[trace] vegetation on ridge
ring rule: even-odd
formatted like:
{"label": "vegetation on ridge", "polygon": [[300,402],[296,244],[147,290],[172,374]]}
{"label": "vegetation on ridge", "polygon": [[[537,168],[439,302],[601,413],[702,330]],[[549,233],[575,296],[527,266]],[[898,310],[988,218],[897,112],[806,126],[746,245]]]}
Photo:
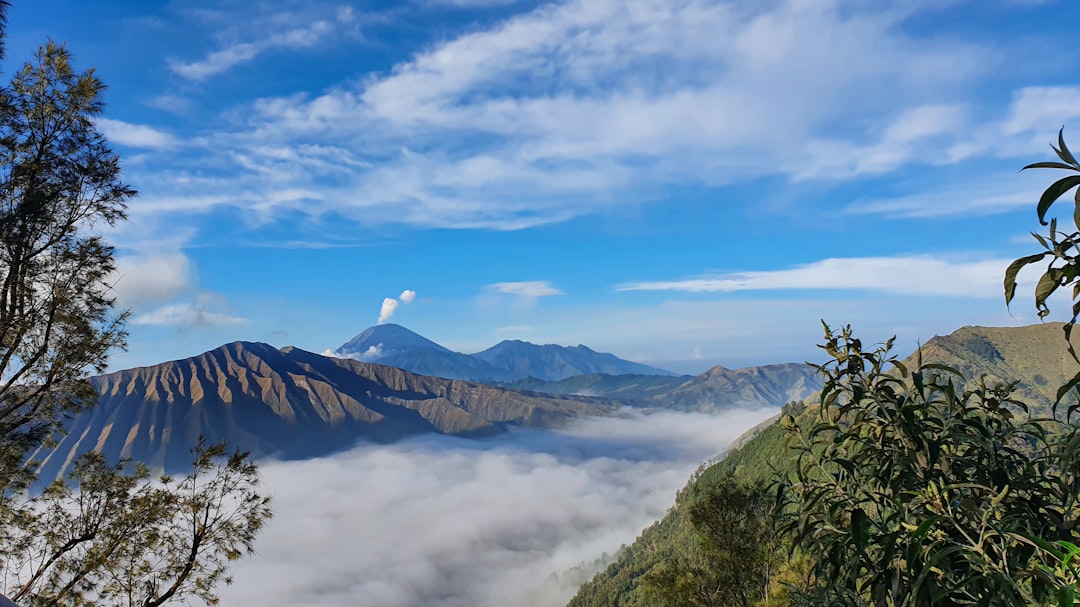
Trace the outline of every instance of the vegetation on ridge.
{"label": "vegetation on ridge", "polygon": [[[1064,234],[1051,219],[1049,236],[1034,235],[1046,252],[1021,258],[1005,269],[1005,302],[1013,300],[1018,272],[1026,265],[1050,259],[1035,289],[1035,308],[1046,317],[1048,297],[1059,288],[1072,286],[1073,316],[1064,326],[1065,340],[1041,352],[1045,367],[1003,351],[983,332],[968,328],[926,347],[926,355],[959,355],[961,370],[916,356],[906,364],[890,353],[891,340],[867,350],[847,326],[837,332],[825,326],[827,362],[817,367],[826,381],[819,398],[808,407],[790,407],[779,423],[769,426],[717,464],[703,470],[679,496],[668,517],[646,530],[608,570],[583,586],[570,605],[848,605],[852,606],[1013,605],[1076,605],[1080,599],[1080,427],[1074,418],[1080,411],[1078,357],[1069,338],[1080,313],[1080,190],[1076,191],[1075,233]],[[1080,175],[1071,175],[1053,183],[1041,197],[1036,211],[1043,226],[1051,204],[1080,184]],[[1080,174],[1080,168],[1060,133],[1055,151],[1062,162],[1037,163],[1024,168],[1054,168]],[[772,548],[742,552],[751,562],[733,562],[713,551],[722,538],[730,546],[745,541]],[[765,513],[750,496],[772,492],[778,507]],[[717,503],[741,504],[740,517],[707,508]],[[1000,374],[1021,369],[1031,376],[1026,386]],[[742,582],[756,582],[751,592],[735,591]],[[761,535],[761,525],[774,529],[775,536]]]}

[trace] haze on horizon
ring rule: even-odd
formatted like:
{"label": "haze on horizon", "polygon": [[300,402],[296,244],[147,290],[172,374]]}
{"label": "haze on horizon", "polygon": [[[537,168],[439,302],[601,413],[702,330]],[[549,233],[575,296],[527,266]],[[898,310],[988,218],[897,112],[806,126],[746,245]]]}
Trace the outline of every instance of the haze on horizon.
{"label": "haze on horizon", "polygon": [[48,37],[67,43],[79,68],[93,67],[109,88],[100,127],[122,156],[127,180],[142,193],[131,205],[131,220],[110,236],[121,254],[116,293],[132,313],[130,351],[113,356],[113,370],[186,357],[238,339],[323,352],[379,321],[398,322],[458,352],[477,352],[505,338],[588,347],[677,372],[698,373],[706,368],[816,359],[821,320],[853,324],[868,341],[899,335],[898,351],[965,324],[1018,325],[1037,321],[1028,308],[1004,309],[1000,278],[1007,262],[1032,250],[1033,204],[1047,177],[1016,170],[1048,156],[1057,129],[1080,138],[1080,51],[1073,42],[1080,5],[1069,0],[979,2],[659,0],[412,0],[404,2],[194,0],[190,2],[107,0],[92,2],[15,1],[9,15],[5,68],[9,74]]}

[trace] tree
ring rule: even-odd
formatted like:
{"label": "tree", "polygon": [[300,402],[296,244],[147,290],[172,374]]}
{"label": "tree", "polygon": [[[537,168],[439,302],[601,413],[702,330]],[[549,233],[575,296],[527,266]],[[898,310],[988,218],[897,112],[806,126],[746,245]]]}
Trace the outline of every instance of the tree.
{"label": "tree", "polygon": [[692,540],[666,562],[654,568],[645,577],[648,594],[661,605],[695,605],[703,607],[749,607],[767,599],[771,579],[778,568],[780,538],[774,532],[770,516],[772,501],[764,486],[742,483],[729,473],[719,478],[691,484],[688,492],[679,497],[684,501],[685,514],[694,530]]}
{"label": "tree", "polygon": [[114,251],[94,230],[125,219],[126,203],[136,192],[121,181],[119,161],[92,122],[101,111],[103,85],[90,71],[78,74],[71,68],[67,49],[50,41],[17,73],[9,86],[0,91],[0,382],[0,486],[6,494],[24,488],[29,479],[25,454],[57,430],[62,414],[92,405],[97,397],[88,381],[88,370],[103,371],[109,350],[124,345],[123,314],[115,315],[108,277],[115,270]]}
{"label": "tree", "polygon": [[[35,467],[26,455],[63,431],[63,417],[94,405],[98,399],[88,374],[103,371],[110,351],[125,345],[124,313],[115,313],[111,277],[115,269],[114,250],[98,232],[126,219],[126,204],[137,192],[122,181],[119,159],[94,124],[102,111],[104,86],[91,71],[75,72],[66,47],[49,41],[0,91],[0,563],[5,589],[25,605],[137,605],[148,607],[195,597],[215,603],[214,586],[227,579],[227,563],[252,550],[255,535],[270,515],[269,500],[257,492],[258,470],[243,452],[227,457],[224,445],[200,445],[194,450],[193,471],[177,483],[167,476],[154,481],[145,467],[131,462],[107,463],[100,455],[89,453],[76,462],[68,483],[57,482],[36,498],[27,498],[27,489],[35,479]],[[8,2],[0,0],[0,43]]]}
{"label": "tree", "polygon": [[[817,367],[826,382],[815,411],[783,418],[800,464],[793,478],[780,481],[780,496],[786,516],[784,531],[790,533],[797,548],[814,560],[815,586],[801,598],[807,604],[898,606],[961,605],[1074,605],[1080,578],[1080,429],[1071,418],[1080,408],[1074,388],[1080,383],[1080,373],[1058,391],[1058,400],[1071,399],[1064,415],[1041,417],[1013,396],[1013,384],[991,385],[940,365],[918,363],[910,371],[891,353],[892,339],[867,351],[848,326],[836,333],[826,325],[824,348],[831,360]],[[1064,330],[1067,340],[1080,314],[1080,233],[1062,234],[1051,220],[1049,237],[1034,236],[1047,251],[1019,259],[1007,268],[1004,282],[1006,303],[1014,299],[1018,270],[1049,257],[1051,261],[1035,289],[1035,304],[1041,318],[1048,314],[1047,298],[1060,287],[1073,285],[1073,317]],[[1040,198],[1037,209],[1040,224],[1053,202],[1080,183],[1080,176],[1072,175],[1053,183]],[[1080,171],[1060,132],[1055,152],[1063,162],[1037,163],[1026,167]],[[1080,231],[1080,191],[1073,220]]]}
{"label": "tree", "polygon": [[225,446],[199,444],[194,453],[193,471],[178,482],[167,476],[152,484],[145,466],[122,463],[109,466],[100,454],[90,453],[76,464],[70,478],[79,491],[62,482],[54,482],[35,503],[33,510],[19,525],[19,533],[3,552],[7,562],[6,569],[17,574],[11,599],[34,605],[122,605],[128,607],[156,607],[191,595],[215,605],[215,585],[227,579],[227,564],[253,549],[255,535],[269,516],[269,498],[256,493],[257,467],[243,454],[235,453],[220,467],[214,461],[225,454]]}

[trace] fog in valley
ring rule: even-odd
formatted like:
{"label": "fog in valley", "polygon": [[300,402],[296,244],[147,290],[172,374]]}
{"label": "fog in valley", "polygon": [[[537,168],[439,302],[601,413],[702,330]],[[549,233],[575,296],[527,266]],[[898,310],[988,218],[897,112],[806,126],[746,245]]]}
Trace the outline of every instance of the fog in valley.
{"label": "fog in valley", "polygon": [[273,494],[275,517],[257,540],[258,554],[235,564],[234,584],[221,590],[222,605],[244,605],[334,607],[345,605],[476,607],[533,607],[565,605],[581,580],[569,570],[629,543],[673,504],[675,495],[701,463],[717,455],[741,433],[777,412],[773,408],[719,415],[627,412],[618,418],[591,418],[559,431],[516,430],[491,439],[475,440],[430,435],[390,445],[363,445],[337,456],[298,462],[265,462],[262,467],[266,488]]}

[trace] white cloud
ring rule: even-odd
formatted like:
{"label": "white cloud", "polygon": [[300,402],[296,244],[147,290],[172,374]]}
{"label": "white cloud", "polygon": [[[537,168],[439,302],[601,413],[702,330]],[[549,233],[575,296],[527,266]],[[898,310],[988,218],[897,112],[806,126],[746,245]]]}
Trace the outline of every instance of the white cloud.
{"label": "white cloud", "polygon": [[106,118],[96,118],[95,123],[108,140],[112,143],[132,147],[158,149],[174,147],[179,142],[171,135],[148,125],[134,124]]}
{"label": "white cloud", "polygon": [[[1046,149],[1047,135],[1076,112],[1077,87],[1034,87],[1018,90],[1013,101],[990,92],[973,96],[980,79],[1005,60],[996,39],[944,34],[929,37],[907,21],[934,6],[906,1],[842,3],[793,0],[749,4],[732,0],[570,0],[520,8],[514,16],[442,38],[391,67],[322,90],[261,99],[227,112],[224,128],[203,135],[183,159],[168,157],[169,171],[147,170],[138,180],[146,198],[168,213],[206,213],[223,206],[252,211],[263,222],[291,213],[318,219],[333,216],[368,225],[396,223],[417,227],[517,230],[661,199],[668,183],[710,186],[745,182],[765,176],[829,180],[887,174],[914,164],[949,164],[979,156],[1008,156]],[[312,34],[310,26],[282,30],[284,19],[257,28],[271,33],[237,42],[189,66],[196,78],[230,67],[278,45],[312,45],[359,18],[324,12],[292,23],[324,23],[329,31]],[[1011,199],[986,206],[1012,207]]]}
{"label": "white cloud", "polygon": [[352,352],[348,353],[342,353],[337,350],[332,350],[328,349],[323,351],[322,355],[325,356],[339,358],[345,358],[367,362],[373,362],[385,356],[384,344],[381,343],[371,346],[363,352],[359,353]]}
{"label": "white cloud", "polygon": [[497,292],[532,299],[549,296],[562,295],[564,292],[552,286],[549,281],[524,281],[520,282],[502,282],[493,284],[489,286],[490,289]]}
{"label": "white cloud", "polygon": [[912,294],[978,297],[1000,297],[1002,293],[1002,271],[1012,260],[994,259],[975,261],[954,261],[928,256],[899,257],[832,258],[787,269],[766,271],[746,271],[717,276],[665,281],[649,281],[625,284],[617,288],[621,291],[679,291],[697,293],[768,290],[801,290],[850,289]]}
{"label": "white cloud", "polygon": [[380,309],[380,313],[378,319],[378,324],[382,324],[391,318],[399,306],[399,302],[393,298],[384,298]]}
{"label": "white cloud", "polygon": [[840,140],[815,139],[806,145],[809,161],[802,159],[791,167],[795,178],[827,177],[832,178],[860,175],[888,173],[916,160],[929,163],[948,163],[952,158],[942,152],[942,141],[953,143],[967,125],[964,107],[957,105],[927,105],[905,110],[883,128],[878,141],[867,144],[857,144]]}
{"label": "white cloud", "polygon": [[847,206],[843,212],[853,215],[883,215],[887,217],[914,218],[942,217],[955,215],[978,216],[1011,212],[1020,209],[1034,209],[1037,193],[1046,186],[1046,175],[1036,171],[1027,171],[1023,173],[966,181],[957,181],[948,186],[924,189],[918,193],[891,198],[859,200]]}
{"label": "white cloud", "polygon": [[353,604],[386,607],[544,607],[566,604],[581,581],[565,572],[633,540],[642,528],[663,515],[694,469],[747,429],[776,411],[771,409],[752,412],[738,411],[715,417],[667,413],[587,420],[558,432],[518,431],[482,441],[442,437],[417,438],[386,446],[365,445],[338,456],[300,462],[262,464],[266,489],[274,495],[275,516],[259,535],[256,554],[238,561],[233,569],[234,583],[221,589],[222,604],[327,607]]}
{"label": "white cloud", "polygon": [[412,290],[406,289],[400,294],[399,298],[384,298],[381,306],[378,324],[388,321],[397,311],[401,303],[410,304],[415,300],[416,292]]}
{"label": "white cloud", "polygon": [[139,307],[147,304],[171,300],[194,285],[194,270],[189,257],[178,251],[119,256],[116,260],[117,268],[110,280],[120,307]]}
{"label": "white cloud", "polygon": [[[229,70],[238,65],[252,61],[262,53],[277,48],[286,48],[295,49],[313,46],[335,30],[335,24],[326,20],[317,20],[306,26],[271,34],[255,42],[238,42],[219,50],[210,53],[202,60],[187,62],[173,60],[169,62],[169,67],[172,71],[185,78],[200,81]],[[352,22],[351,10],[339,11],[337,21],[341,23]]]}
{"label": "white cloud", "polygon": [[[573,0],[540,6],[495,24],[440,42],[385,71],[316,95],[302,94],[260,100],[243,110],[235,131],[207,136],[206,147],[221,168],[223,182],[210,188],[179,188],[187,194],[238,206],[259,204],[269,213],[286,208],[318,216],[329,211],[369,225],[390,222],[429,227],[520,229],[655,198],[654,191],[668,182],[722,184],[778,173],[794,176],[845,177],[857,172],[886,172],[908,163],[926,161],[925,149],[954,137],[965,111],[954,99],[986,65],[987,52],[976,45],[916,37],[902,24],[910,6],[786,1],[748,6],[716,0],[658,1]],[[272,194],[288,187],[306,193],[304,200],[274,200]],[[301,149],[316,144],[337,149],[327,156]],[[255,50],[240,46],[241,58]]]}
{"label": "white cloud", "polygon": [[131,324],[138,326],[156,326],[182,328],[208,328],[232,326],[246,324],[248,319],[231,315],[225,301],[219,296],[204,293],[196,297],[194,301],[169,304],[132,318]]}
{"label": "white cloud", "polygon": [[1033,86],[1020,89],[1014,93],[1009,115],[1002,125],[1002,132],[1007,135],[1016,135],[1026,133],[1034,133],[1043,134],[1055,131],[1066,123],[1080,117],[1080,86],[1063,86],[1037,87]]}

